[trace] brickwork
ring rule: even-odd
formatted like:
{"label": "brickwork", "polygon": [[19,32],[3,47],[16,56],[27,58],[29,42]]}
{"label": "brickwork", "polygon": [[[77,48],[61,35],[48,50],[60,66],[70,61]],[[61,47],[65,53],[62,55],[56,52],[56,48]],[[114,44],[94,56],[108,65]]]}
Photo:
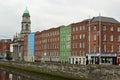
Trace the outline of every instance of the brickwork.
{"label": "brickwork", "polygon": [[54,28],[47,30],[45,30],[41,32],[37,32],[36,35],[36,51],[35,52],[37,53],[35,54],[37,59],[40,60],[46,59],[44,60],[49,61],[58,61],[59,55],[59,26],[58,28]]}

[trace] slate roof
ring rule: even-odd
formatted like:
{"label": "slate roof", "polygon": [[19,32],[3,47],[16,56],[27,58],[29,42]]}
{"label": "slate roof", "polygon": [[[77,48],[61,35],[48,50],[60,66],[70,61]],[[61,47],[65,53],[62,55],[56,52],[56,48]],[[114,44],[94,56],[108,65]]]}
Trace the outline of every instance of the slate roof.
{"label": "slate roof", "polygon": [[97,17],[93,17],[91,20],[91,22],[99,22],[97,21],[101,20],[101,22],[105,22],[114,23],[118,23],[120,22],[114,19],[115,18],[107,17],[99,16]]}

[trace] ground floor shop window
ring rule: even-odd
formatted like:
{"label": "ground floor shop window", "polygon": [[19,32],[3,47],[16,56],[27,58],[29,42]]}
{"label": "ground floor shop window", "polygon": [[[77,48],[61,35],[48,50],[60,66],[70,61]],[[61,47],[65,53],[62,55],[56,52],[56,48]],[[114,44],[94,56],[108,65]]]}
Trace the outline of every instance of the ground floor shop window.
{"label": "ground floor shop window", "polygon": [[112,58],[101,58],[101,63],[105,63],[112,64]]}

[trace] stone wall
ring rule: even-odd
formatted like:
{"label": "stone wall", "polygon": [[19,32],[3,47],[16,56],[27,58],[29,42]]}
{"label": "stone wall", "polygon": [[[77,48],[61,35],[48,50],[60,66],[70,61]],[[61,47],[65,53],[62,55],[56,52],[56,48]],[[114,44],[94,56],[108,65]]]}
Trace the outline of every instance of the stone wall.
{"label": "stone wall", "polygon": [[[16,65],[24,67],[28,67],[32,69],[36,69],[39,70],[53,73],[58,74],[68,75],[76,77],[83,77],[87,78],[91,80],[120,80],[120,66],[110,65],[75,65],[69,64],[53,63],[38,63],[40,62],[36,63],[29,63],[21,62],[23,63],[17,62],[5,62],[6,65],[7,64],[14,65],[18,66]],[[0,63],[4,63],[4,62],[1,62]]]}

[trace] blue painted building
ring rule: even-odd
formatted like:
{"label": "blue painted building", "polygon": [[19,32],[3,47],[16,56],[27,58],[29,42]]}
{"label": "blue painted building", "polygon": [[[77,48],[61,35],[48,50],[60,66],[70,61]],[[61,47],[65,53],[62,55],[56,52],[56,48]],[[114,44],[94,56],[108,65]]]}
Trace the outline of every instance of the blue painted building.
{"label": "blue painted building", "polygon": [[28,54],[28,61],[32,61],[33,62],[34,61],[35,49],[35,33],[31,33],[29,34],[28,35],[28,51],[27,56]]}

